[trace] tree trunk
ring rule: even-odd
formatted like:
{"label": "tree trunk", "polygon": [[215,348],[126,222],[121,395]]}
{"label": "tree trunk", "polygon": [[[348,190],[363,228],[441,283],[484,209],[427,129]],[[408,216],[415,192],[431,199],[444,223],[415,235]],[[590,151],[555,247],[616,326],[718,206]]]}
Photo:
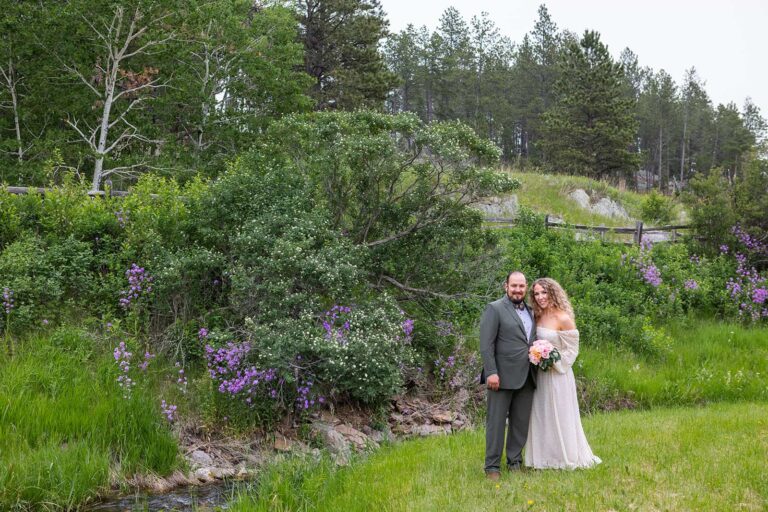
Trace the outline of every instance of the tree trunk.
{"label": "tree trunk", "polygon": [[15,69],[13,64],[13,60],[9,58],[7,73],[2,67],[0,70],[5,80],[12,100],[12,107],[14,119],[14,126],[17,145],[17,155],[19,163],[23,162],[24,151],[22,138],[20,128],[19,108],[17,92],[16,88],[17,82],[15,75]]}
{"label": "tree trunk", "polygon": [[118,55],[112,63],[109,76],[106,77],[105,90],[105,98],[101,118],[99,134],[99,140],[96,149],[96,158],[94,168],[94,174],[92,182],[91,192],[99,192],[103,170],[104,160],[106,155],[107,141],[110,125],[110,118],[117,78],[118,69],[122,58]]}
{"label": "tree trunk", "polygon": [[687,140],[687,122],[688,124],[687,113],[684,115],[683,126],[683,132],[681,152],[680,169],[680,185],[682,188],[684,181],[685,157],[686,152]]}

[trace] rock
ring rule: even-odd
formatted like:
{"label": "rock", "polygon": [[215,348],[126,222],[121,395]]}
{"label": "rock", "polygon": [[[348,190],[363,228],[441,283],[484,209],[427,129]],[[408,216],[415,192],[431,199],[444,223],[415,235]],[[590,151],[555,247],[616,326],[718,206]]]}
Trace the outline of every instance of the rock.
{"label": "rock", "polygon": [[189,455],[189,459],[193,462],[199,465],[204,466],[210,466],[213,464],[213,460],[211,456],[205,452],[201,450],[195,450]]}
{"label": "rock", "polygon": [[563,224],[566,222],[565,221],[561,216],[552,214],[548,217],[549,224]]}
{"label": "rock", "polygon": [[615,217],[625,219],[629,219],[629,216],[623,207],[611,199],[606,197],[603,197],[591,208],[592,212],[607,217]]}
{"label": "rock", "polygon": [[653,231],[644,231],[642,238],[644,242],[654,243],[668,241],[671,239],[671,232]]}
{"label": "rock", "polygon": [[450,423],[455,420],[456,414],[452,411],[438,411],[431,414],[431,418],[436,422],[441,423]]}
{"label": "rock", "polygon": [[292,451],[293,447],[292,446],[292,442],[284,436],[280,434],[276,434],[274,445],[274,449],[278,451],[284,452],[288,452]]}
{"label": "rock", "polygon": [[332,425],[337,425],[341,421],[328,411],[324,410],[320,412],[319,417],[320,421]]}
{"label": "rock", "polygon": [[454,396],[453,403],[456,409],[463,410],[466,406],[470,399],[470,394],[468,390],[463,388]]}
{"label": "rock", "polygon": [[447,425],[448,429],[447,431],[443,426],[439,425],[424,424],[415,426],[410,430],[412,434],[421,436],[440,435],[450,433],[450,425]]}
{"label": "rock", "polygon": [[369,447],[377,448],[378,444],[363,433],[347,424],[341,424],[334,427],[336,431],[340,433],[355,446],[358,451],[364,450]]}
{"label": "rock", "polygon": [[221,480],[235,476],[235,472],[234,468],[222,468],[214,467],[210,469],[210,475],[217,480]]}
{"label": "rock", "polygon": [[518,200],[516,195],[513,194],[504,198],[490,198],[485,201],[475,204],[474,208],[483,212],[487,217],[506,218],[516,217],[518,209]]}
{"label": "rock", "polygon": [[457,419],[452,422],[451,425],[454,429],[461,429],[465,424],[465,422]]}
{"label": "rock", "polygon": [[589,210],[590,208],[590,198],[588,194],[582,189],[576,189],[569,194],[569,198],[573,200],[578,203],[581,208]]}
{"label": "rock", "polygon": [[343,435],[331,426],[320,422],[314,422],[311,427],[312,431],[316,433],[323,442],[333,454],[340,455],[344,455],[348,460],[348,455],[350,451],[349,444]]}
{"label": "rock", "polygon": [[362,430],[371,440],[377,443],[381,443],[385,441],[389,441],[392,439],[392,435],[390,431],[385,432],[377,430],[365,425]]}
{"label": "rock", "polygon": [[213,473],[213,468],[208,467],[204,467],[196,470],[193,475],[195,479],[202,483],[208,483],[213,481],[216,479]]}

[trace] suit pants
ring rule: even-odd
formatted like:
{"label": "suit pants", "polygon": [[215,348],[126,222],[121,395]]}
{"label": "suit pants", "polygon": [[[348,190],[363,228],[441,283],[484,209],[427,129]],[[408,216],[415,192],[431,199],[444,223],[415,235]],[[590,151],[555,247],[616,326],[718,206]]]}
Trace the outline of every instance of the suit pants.
{"label": "suit pants", "polygon": [[499,471],[505,438],[505,423],[507,427],[506,431],[506,459],[508,465],[522,464],[522,449],[527,439],[534,389],[530,374],[521,389],[501,389],[497,391],[487,390],[486,444],[485,471]]}

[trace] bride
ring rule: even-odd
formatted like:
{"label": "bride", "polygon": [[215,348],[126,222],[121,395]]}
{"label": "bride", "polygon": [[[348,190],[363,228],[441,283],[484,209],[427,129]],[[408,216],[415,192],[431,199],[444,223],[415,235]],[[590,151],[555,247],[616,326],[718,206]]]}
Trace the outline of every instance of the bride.
{"label": "bride", "polygon": [[575,325],[573,310],[565,292],[557,282],[549,278],[542,278],[535,281],[531,289],[533,298],[532,303],[536,319],[537,339],[547,339],[561,353],[561,360],[556,362],[548,371],[538,371],[537,386],[534,395],[524,461],[526,466],[541,469],[549,468],[564,469],[587,468],[600,463],[601,459],[592,453],[581,424],[574,374],[571,368],[578,354],[579,342],[579,333]]}

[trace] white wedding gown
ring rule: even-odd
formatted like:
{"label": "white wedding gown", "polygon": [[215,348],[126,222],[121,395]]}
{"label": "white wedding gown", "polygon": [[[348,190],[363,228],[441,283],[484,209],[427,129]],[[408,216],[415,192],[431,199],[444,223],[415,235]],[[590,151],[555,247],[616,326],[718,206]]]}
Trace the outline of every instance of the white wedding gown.
{"label": "white wedding gown", "polygon": [[588,443],[581,424],[574,374],[571,368],[578,354],[579,344],[579,333],[577,329],[560,331],[537,326],[537,339],[545,339],[551,342],[561,354],[561,359],[546,371],[538,371],[536,379],[537,385],[534,396],[524,459],[525,466],[541,469],[549,468],[566,469],[586,468],[601,463],[601,459],[594,455]]}

